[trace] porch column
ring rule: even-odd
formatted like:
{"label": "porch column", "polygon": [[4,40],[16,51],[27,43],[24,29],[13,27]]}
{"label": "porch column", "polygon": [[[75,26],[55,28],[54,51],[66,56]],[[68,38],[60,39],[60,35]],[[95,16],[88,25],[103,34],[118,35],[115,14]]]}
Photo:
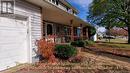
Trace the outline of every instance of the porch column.
{"label": "porch column", "polygon": [[81,30],[80,28],[80,35],[82,41],[83,39],[83,25],[81,23],[80,26]]}
{"label": "porch column", "polygon": [[54,41],[56,44],[56,24],[53,24],[53,33]]}
{"label": "porch column", "polygon": [[73,20],[70,20],[71,30],[71,41],[74,41],[74,35],[73,24]]}
{"label": "porch column", "polygon": [[86,36],[88,40],[88,27],[86,27]]}
{"label": "porch column", "polygon": [[84,25],[80,24],[80,37],[82,41],[83,39],[83,26]]}

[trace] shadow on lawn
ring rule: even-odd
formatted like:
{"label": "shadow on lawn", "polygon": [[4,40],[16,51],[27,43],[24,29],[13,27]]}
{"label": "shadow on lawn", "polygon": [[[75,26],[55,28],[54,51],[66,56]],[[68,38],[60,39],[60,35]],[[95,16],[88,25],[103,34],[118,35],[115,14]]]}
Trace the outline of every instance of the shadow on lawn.
{"label": "shadow on lawn", "polygon": [[130,57],[125,57],[117,55],[115,55],[111,53],[105,52],[101,52],[93,51],[92,49],[88,48],[85,50],[83,50],[92,54],[94,54],[100,56],[108,57],[109,58],[121,61],[125,62],[130,63]]}
{"label": "shadow on lawn", "polygon": [[115,42],[106,42],[100,41],[96,41],[96,43],[100,43],[111,44],[127,44],[129,43],[125,43]]}
{"label": "shadow on lawn", "polygon": [[115,59],[121,61],[127,62],[130,63],[130,58],[126,57],[122,57],[122,56],[115,55],[108,53],[102,53],[99,55],[106,57],[113,59]]}

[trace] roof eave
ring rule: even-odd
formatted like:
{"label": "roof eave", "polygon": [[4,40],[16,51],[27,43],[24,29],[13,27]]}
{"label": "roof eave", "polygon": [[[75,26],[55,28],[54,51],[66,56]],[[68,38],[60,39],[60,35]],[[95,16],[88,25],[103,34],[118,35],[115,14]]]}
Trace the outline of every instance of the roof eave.
{"label": "roof eave", "polygon": [[62,3],[70,7],[71,8],[78,14],[79,12],[76,8],[71,5],[68,1],[64,0],[60,0]]}

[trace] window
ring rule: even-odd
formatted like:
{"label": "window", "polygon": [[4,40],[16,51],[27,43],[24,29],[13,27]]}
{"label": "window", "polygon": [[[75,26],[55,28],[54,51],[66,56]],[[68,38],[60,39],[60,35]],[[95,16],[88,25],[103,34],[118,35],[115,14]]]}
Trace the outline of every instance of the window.
{"label": "window", "polygon": [[59,33],[60,31],[60,26],[57,26],[56,28],[56,32]]}
{"label": "window", "polygon": [[52,0],[52,1],[55,5],[56,0]]}
{"label": "window", "polygon": [[52,35],[53,33],[53,29],[51,24],[47,24],[47,35]]}
{"label": "window", "polygon": [[59,5],[59,0],[56,0],[56,5]]}
{"label": "window", "polygon": [[66,8],[67,12],[69,9],[67,6]]}
{"label": "window", "polygon": [[72,14],[73,10],[71,9],[69,9],[68,12]]}
{"label": "window", "polygon": [[51,2],[57,5],[59,5],[59,0],[48,0]]}
{"label": "window", "polygon": [[14,12],[14,1],[1,1],[1,5],[0,3],[1,7],[0,5],[1,9],[0,7],[1,11],[1,14],[13,14]]}

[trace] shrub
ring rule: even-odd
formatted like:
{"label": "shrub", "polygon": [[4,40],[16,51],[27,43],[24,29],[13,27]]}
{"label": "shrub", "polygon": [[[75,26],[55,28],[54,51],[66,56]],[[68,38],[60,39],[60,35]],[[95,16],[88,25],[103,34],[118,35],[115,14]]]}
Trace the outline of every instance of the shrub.
{"label": "shrub", "polygon": [[78,47],[84,47],[85,43],[84,41],[78,40],[79,41],[71,42],[72,47],[73,46]]}
{"label": "shrub", "polygon": [[85,42],[86,46],[89,46],[90,44],[90,46],[94,44],[95,42],[90,40],[86,40]]}
{"label": "shrub", "polygon": [[70,43],[72,44],[71,45],[75,47],[77,46],[77,42],[75,41]]}
{"label": "shrub", "polygon": [[45,39],[40,39],[42,40],[37,41],[38,51],[40,55],[43,55],[41,56],[47,59],[49,60],[47,61],[51,61],[49,62],[54,61],[54,58],[51,57],[54,57],[54,53],[55,43],[47,41],[43,40]]}
{"label": "shrub", "polygon": [[94,26],[90,26],[88,31],[89,37],[91,37],[95,35],[96,33],[96,28]]}
{"label": "shrub", "polygon": [[77,47],[84,47],[85,44],[84,41],[77,41]]}
{"label": "shrub", "polygon": [[77,50],[73,47],[70,45],[56,45],[55,51],[55,55],[57,58],[64,59],[69,59],[71,57],[76,55],[77,54]]}

